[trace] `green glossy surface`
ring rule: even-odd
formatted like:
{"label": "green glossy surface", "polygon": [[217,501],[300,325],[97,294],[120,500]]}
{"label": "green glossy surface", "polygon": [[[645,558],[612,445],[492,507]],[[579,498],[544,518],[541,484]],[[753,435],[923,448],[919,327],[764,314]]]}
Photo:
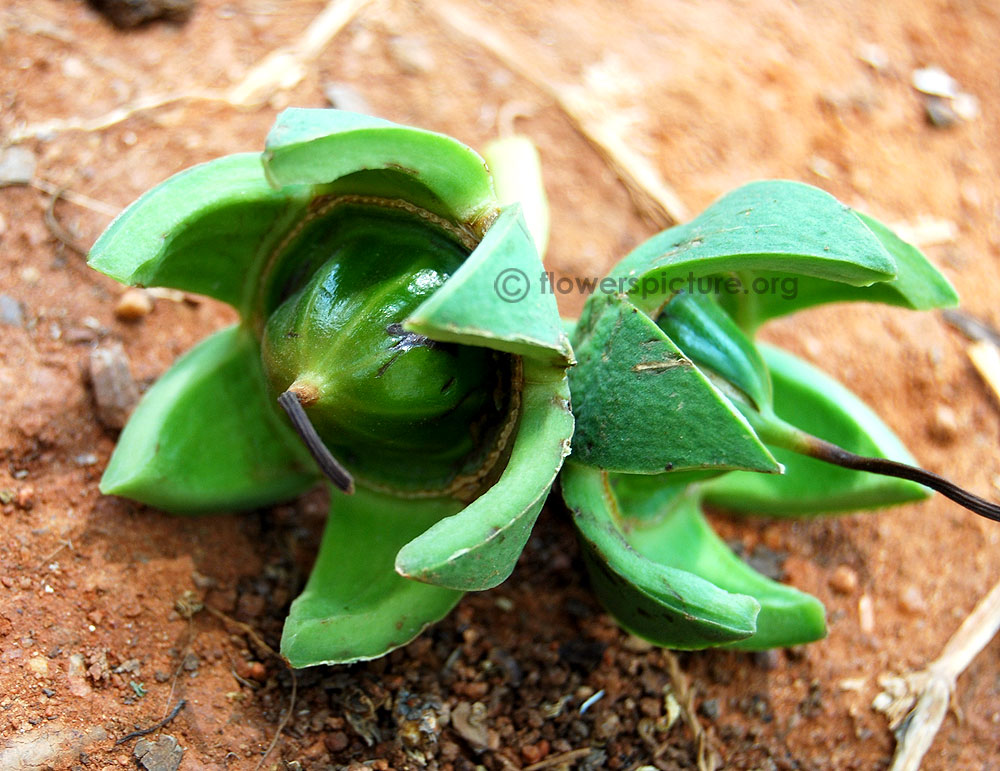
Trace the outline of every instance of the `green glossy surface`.
{"label": "green glossy surface", "polygon": [[753,343],[711,297],[696,294],[680,293],[666,304],[656,323],[687,357],[706,373],[711,373],[742,392],[760,409],[770,407],[773,397],[772,388],[766,365]]}
{"label": "green glossy surface", "polygon": [[588,303],[574,333],[574,347],[579,363],[569,374],[577,426],[574,441],[574,460],[612,471],[635,473],[658,473],[666,471],[749,469],[774,473],[780,469],[739,412],[649,318],[619,296],[596,295]]}
{"label": "green glossy surface", "polygon": [[[667,561],[655,561],[644,556],[630,545],[622,531],[615,501],[607,488],[605,472],[577,464],[571,460],[566,463],[561,478],[563,496],[574,518],[592,585],[602,603],[627,630],[657,644],[676,649],[699,649],[750,638],[756,631],[760,602],[745,594],[728,592],[695,573],[674,567]],[[678,549],[687,548],[687,543],[676,543]]]}
{"label": "green glossy surface", "polygon": [[305,212],[309,197],[308,189],[293,186],[276,191],[268,185],[258,154],[242,154],[223,157],[180,172],[142,195],[112,222],[92,248],[88,257],[90,266],[128,285],[169,287],[211,296],[246,312],[256,290],[258,273],[268,254],[288,227]]}
{"label": "green glossy surface", "polygon": [[[849,511],[914,501],[929,497],[926,488],[909,481],[841,468],[779,448],[772,448],[775,457],[785,465],[786,473],[779,477],[735,472],[708,483],[703,492],[707,503],[734,511],[779,516],[796,516]],[[827,374],[787,352],[761,344],[760,349],[770,370],[774,386],[776,415],[793,425],[858,454],[888,458],[913,465],[915,461],[899,440],[868,406]]]}
{"label": "green glossy surface", "polygon": [[305,409],[327,446],[359,479],[406,489],[443,488],[457,475],[482,461],[483,443],[505,418],[506,403],[494,404],[494,393],[511,391],[510,365],[485,348],[440,343],[404,330],[403,323],[417,306],[439,291],[465,258],[465,251],[448,236],[410,214],[359,206],[339,207],[310,224],[279,259],[293,277],[307,274],[321,259],[326,261],[268,317],[262,343],[262,355],[274,398],[294,383],[315,390],[318,398]]}
{"label": "green glossy surface", "polygon": [[[855,215],[869,229],[895,261],[897,268],[895,277],[864,287],[858,287],[825,279],[755,270],[753,277],[780,289],[775,293],[748,296],[723,294],[719,298],[725,307],[750,330],[768,320],[805,308],[832,302],[855,301],[877,302],[918,310],[924,310],[958,305],[958,297],[953,287],[918,249],[900,239],[884,225],[873,219],[855,211]],[[794,281],[795,297],[783,296],[780,287],[790,287],[789,281]]]}
{"label": "green glossy surface", "polygon": [[775,306],[783,301],[794,310],[794,301],[779,294],[765,295],[752,293],[752,276],[761,271],[821,279],[860,287],[895,278],[897,262],[871,230],[863,224],[851,209],[819,189],[801,183],[777,180],[749,183],[725,195],[690,222],[664,231],[639,246],[618,264],[610,276],[638,282],[628,293],[637,307],[652,314],[677,291],[686,287],[686,279],[735,272],[745,281],[735,296],[743,312],[734,315],[743,328],[754,327],[760,320],[753,306],[762,296]]}
{"label": "green glossy surface", "polygon": [[[237,306],[244,324],[208,339],[180,360],[148,394],[126,428],[101,487],[173,511],[207,511],[265,505],[294,496],[318,479],[315,465],[273,400],[294,381],[311,380],[321,398],[308,409],[328,444],[357,475],[355,497],[333,494],[330,522],[308,588],[292,607],[282,649],[294,667],[374,658],[406,642],[453,607],[461,593],[446,586],[478,588],[495,585],[510,573],[566,453],[572,431],[565,367],[574,360],[551,294],[512,304],[498,297],[493,285],[500,270],[512,266],[537,280],[542,265],[517,204],[499,213],[486,166],[476,153],[449,137],[333,110],[288,110],[279,117],[262,156],[230,156],[177,175],[143,196],[102,235],[90,258],[94,267],[124,282],[169,286],[213,296]],[[420,580],[408,580],[394,571],[398,563]]]}
{"label": "green glossy surface", "polygon": [[641,554],[652,561],[690,572],[727,591],[753,597],[760,603],[761,609],[756,621],[756,632],[751,636],[730,646],[748,650],[756,650],[797,645],[821,639],[826,635],[825,612],[822,604],[813,596],[764,576],[742,560],[718,537],[704,517],[697,495],[690,492],[680,495],[673,505],[661,506],[658,519],[639,521],[631,517],[633,501],[639,506],[648,505],[644,497],[634,501],[618,492],[619,507],[625,516],[627,541]]}
{"label": "green glossy surface", "polygon": [[462,505],[450,499],[409,500],[360,488],[350,497],[331,490],[331,509],[319,553],[303,593],[293,602],[282,634],[281,652],[293,667],[343,663],[376,658],[412,640],[428,625],[443,618],[461,598],[461,592],[408,580],[397,575],[392,564],[399,548],[444,516],[453,515]]}
{"label": "green glossy surface", "polygon": [[573,352],[560,320],[554,294],[542,290],[542,266],[518,205],[514,204],[502,211],[477,248],[448,283],[415,311],[406,322],[406,328],[434,339],[476,346],[485,346],[531,358],[543,359],[555,366],[564,367],[573,362]]}
{"label": "green glossy surface", "polygon": [[392,171],[426,188],[441,204],[437,207],[427,199],[415,201],[418,205],[476,229],[476,223],[497,205],[491,179],[482,158],[467,146],[446,135],[395,124],[378,118],[338,110],[293,108],[280,113],[267,138],[263,160],[268,177],[275,186],[328,183],[360,171]]}
{"label": "green glossy surface", "polygon": [[569,452],[569,439],[573,431],[573,417],[570,410],[568,385],[562,370],[542,363],[525,360],[521,415],[508,464],[497,481],[462,512],[438,523],[401,550],[396,561],[396,571],[411,578],[457,589],[472,590],[488,589],[504,581],[512,571],[564,458]]}
{"label": "green glossy surface", "polygon": [[235,325],[206,339],[178,360],[144,396],[121,435],[99,485],[102,493],[127,497],[174,513],[202,513],[254,508],[280,502],[300,494],[319,479],[313,461],[268,398],[256,340],[244,327]]}

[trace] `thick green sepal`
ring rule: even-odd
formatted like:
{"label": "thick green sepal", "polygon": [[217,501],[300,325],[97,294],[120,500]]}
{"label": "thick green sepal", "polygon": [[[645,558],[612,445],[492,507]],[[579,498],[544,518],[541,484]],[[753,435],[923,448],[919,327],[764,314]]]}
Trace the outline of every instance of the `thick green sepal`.
{"label": "thick green sepal", "polygon": [[753,597],[728,592],[690,572],[673,568],[650,560],[631,547],[620,529],[613,495],[609,492],[606,472],[576,464],[571,460],[566,463],[561,478],[563,496],[574,518],[591,581],[601,602],[624,628],[659,645],[677,649],[698,649],[746,639],[755,633],[760,604]]}
{"label": "thick green sepal", "polygon": [[621,296],[595,295],[588,303],[575,331],[574,347],[579,363],[569,374],[577,424],[574,442],[574,460],[611,471],[644,474],[701,469],[727,470],[736,468],[777,473],[780,467],[738,411],[652,321]]}
{"label": "thick green sepal", "polygon": [[759,272],[751,279],[773,287],[775,291],[750,296],[739,294],[721,294],[719,298],[731,314],[750,330],[770,319],[805,308],[831,302],[852,301],[877,302],[917,310],[956,306],[959,298],[952,285],[928,260],[918,249],[899,238],[887,226],[855,210],[855,215],[867,226],[898,265],[896,277],[867,287],[858,287],[824,279]]}
{"label": "thick green sepal", "polygon": [[304,492],[319,479],[313,462],[293,432],[269,403],[256,340],[243,326],[233,326],[210,336],[178,360],[145,395],[122,433],[99,485],[102,493],[119,495],[175,513],[202,513],[255,508],[286,500]]}
{"label": "thick green sepal", "polygon": [[[689,279],[729,272],[750,273],[765,271],[818,278],[860,287],[895,278],[897,269],[895,260],[868,227],[850,209],[825,192],[805,184],[781,180],[749,183],[725,195],[692,221],[660,233],[639,246],[615,267],[611,277],[635,281],[628,293],[637,307],[653,314],[674,293],[689,286]],[[756,299],[745,279],[739,293],[750,302]],[[743,318],[736,316],[744,328]]]}
{"label": "thick green sepal", "polygon": [[[707,503],[734,511],[779,516],[794,516],[839,512],[897,504],[926,498],[930,493],[922,486],[910,481],[842,468],[779,448],[773,448],[773,454],[786,466],[786,473],[780,477],[734,472],[707,483],[704,489],[704,499]],[[892,431],[855,395],[827,374],[787,352],[761,344],[760,349],[771,372],[775,395],[775,411],[780,418],[805,431],[861,455],[883,457],[913,465],[915,461]]]}
{"label": "thick green sepal", "polygon": [[433,132],[399,125],[375,117],[331,109],[291,108],[281,113],[267,137],[264,163],[267,175],[275,186],[330,183],[354,173],[382,171],[401,175],[429,190],[443,204],[443,210],[425,200],[415,201],[401,189],[402,197],[474,228],[477,221],[496,206],[492,182],[482,158],[470,148],[453,138]]}
{"label": "thick green sepal", "polygon": [[545,291],[544,272],[531,236],[528,232],[519,205],[515,204],[503,210],[477,247],[446,284],[414,311],[404,325],[409,330],[439,341],[487,347],[531,358],[543,359],[557,366],[566,366],[573,362],[573,353],[561,323],[554,294]]}
{"label": "thick green sepal", "polygon": [[895,295],[895,300],[883,299],[878,300],[917,310],[930,310],[936,308],[957,306],[959,302],[958,294],[952,285],[922,253],[919,249],[898,237],[890,228],[868,215],[855,211],[855,215],[875,234],[885,248],[893,257],[897,265],[897,277],[893,280],[871,288],[882,289]]}
{"label": "thick green sepal", "polygon": [[408,580],[396,574],[392,566],[398,549],[442,517],[453,514],[462,504],[448,499],[404,499],[359,488],[352,497],[331,491],[331,508],[319,553],[303,593],[292,604],[282,634],[281,653],[293,667],[346,663],[376,658],[413,640],[426,626],[443,618],[461,598],[461,592]]}
{"label": "thick green sepal", "polygon": [[125,284],[169,287],[207,295],[245,311],[254,287],[259,266],[276,240],[305,209],[307,202],[306,189],[293,187],[275,191],[268,183],[258,154],[238,154],[221,158],[184,170],[148,191],[118,216],[90,250],[88,261],[93,268]]}
{"label": "thick green sepal", "polygon": [[[630,544],[641,554],[652,561],[692,573],[727,591],[753,597],[760,603],[761,609],[756,621],[756,633],[729,646],[747,650],[758,650],[802,644],[820,639],[826,635],[825,613],[822,603],[811,595],[762,575],[738,557],[714,532],[702,513],[697,494],[687,492],[679,496],[672,506],[661,511],[659,520],[625,520],[631,523],[626,536]],[[629,501],[619,499],[624,516],[629,514]]]}
{"label": "thick green sepal", "polygon": [[442,520],[402,549],[396,559],[396,570],[402,575],[436,585],[465,590],[489,589],[503,582],[513,570],[543,503],[570,447],[573,426],[568,385],[563,370],[525,359],[521,417],[510,459],[499,480],[459,514]]}

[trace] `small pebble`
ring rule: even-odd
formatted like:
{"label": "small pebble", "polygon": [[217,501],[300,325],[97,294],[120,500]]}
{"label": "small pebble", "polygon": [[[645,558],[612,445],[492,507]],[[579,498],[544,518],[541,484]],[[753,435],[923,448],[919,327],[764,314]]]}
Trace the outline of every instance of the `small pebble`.
{"label": "small pebble", "polygon": [[19,145],[15,145],[0,151],[0,186],[15,185],[22,185],[30,183],[34,176],[37,163],[35,156],[28,148]]}
{"label": "small pebble", "polygon": [[716,698],[711,698],[703,701],[699,706],[698,710],[706,719],[714,721],[719,717],[720,709],[719,700]]}
{"label": "small pebble", "polygon": [[912,585],[905,588],[900,596],[900,605],[903,610],[909,613],[916,614],[920,614],[926,611],[928,607],[927,602],[918,588]]}
{"label": "small pebble", "polygon": [[956,438],[960,430],[959,422],[954,411],[950,406],[943,404],[938,404],[934,412],[933,421],[929,427],[929,434],[936,441],[942,443],[950,443]]}
{"label": "small pebble", "polygon": [[831,575],[828,582],[830,586],[835,592],[845,595],[849,595],[853,593],[857,590],[859,582],[857,574],[853,569],[846,565],[839,565]]}
{"label": "small pebble", "polygon": [[173,736],[167,735],[161,735],[155,738],[140,738],[134,748],[133,753],[141,768],[151,771],[177,771],[182,759],[184,750]]}
{"label": "small pebble", "polygon": [[521,748],[521,754],[525,762],[529,764],[533,764],[538,762],[548,755],[550,748],[549,742],[543,739],[536,744],[526,745]]}
{"label": "small pebble", "polygon": [[349,740],[346,734],[342,731],[335,731],[324,736],[324,742],[328,750],[332,752],[339,752],[345,749],[349,746]]}
{"label": "small pebble", "polygon": [[751,654],[755,666],[764,671],[774,671],[781,665],[781,655],[779,650],[775,649],[767,649],[769,650],[756,651]]}
{"label": "small pebble", "polygon": [[132,288],[124,292],[114,310],[115,317],[123,321],[134,321],[148,315],[153,309],[153,300],[145,290]]}
{"label": "small pebble", "polygon": [[128,360],[120,343],[93,349],[89,359],[89,375],[93,389],[98,419],[108,428],[117,429],[123,428],[128,417],[139,398],[139,389],[132,376]]}
{"label": "small pebble", "polygon": [[875,615],[873,602],[870,596],[866,594],[861,596],[858,603],[859,623],[860,630],[867,634],[872,634],[875,630]]}
{"label": "small pebble", "polygon": [[23,510],[29,510],[34,507],[35,497],[35,491],[33,486],[29,485],[24,485],[18,492],[17,497],[15,502],[18,507]]}
{"label": "small pebble", "polygon": [[261,662],[255,661],[244,661],[237,664],[237,673],[245,679],[261,682],[267,680],[267,672],[266,668]]}
{"label": "small pebble", "polygon": [[90,0],[93,6],[119,28],[133,28],[160,19],[178,23],[187,20],[195,6],[195,0]]}
{"label": "small pebble", "polygon": [[11,326],[23,327],[24,322],[23,311],[21,303],[17,300],[9,295],[5,294],[0,294],[0,323]]}
{"label": "small pebble", "polygon": [[948,98],[954,98],[959,92],[959,87],[956,80],[939,67],[933,66],[917,70],[912,73],[911,83],[916,90],[927,95]]}

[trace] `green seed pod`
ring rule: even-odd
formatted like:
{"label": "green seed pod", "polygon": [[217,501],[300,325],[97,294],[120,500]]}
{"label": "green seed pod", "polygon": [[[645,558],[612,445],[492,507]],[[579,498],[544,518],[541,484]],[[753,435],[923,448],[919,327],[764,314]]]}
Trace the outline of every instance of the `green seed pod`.
{"label": "green seed pod", "polygon": [[534,286],[516,303],[494,290],[502,270],[540,276],[542,266],[518,204],[498,205],[484,161],[467,147],[445,136],[335,110],[288,110],[278,118],[263,156],[233,155],[180,173],[144,195],[114,222],[91,250],[90,265],[125,283],[173,287],[209,295],[234,305],[242,323],[211,337],[179,360],[146,395],[123,432],[101,483],[101,490],[184,514],[250,508],[285,500],[326,476],[341,492],[331,491],[331,511],[320,552],[304,593],[293,603],[282,640],[282,652],[295,667],[373,658],[405,643],[452,608],[464,590],[489,589],[509,576],[565,455],[573,429],[566,370],[574,360],[553,299]]}

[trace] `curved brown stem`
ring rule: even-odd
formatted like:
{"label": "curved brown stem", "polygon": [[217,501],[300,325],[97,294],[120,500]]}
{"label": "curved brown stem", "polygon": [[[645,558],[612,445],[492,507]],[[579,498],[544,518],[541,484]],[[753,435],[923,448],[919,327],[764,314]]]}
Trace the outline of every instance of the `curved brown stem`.
{"label": "curved brown stem", "polygon": [[836,445],[813,436],[805,435],[798,450],[811,457],[849,469],[864,471],[910,480],[926,486],[938,492],[972,512],[989,519],[1000,522],[1000,506],[977,496],[938,475],[920,468],[886,459],[863,456],[852,453]]}
{"label": "curved brown stem", "polygon": [[324,474],[334,485],[347,494],[354,494],[354,481],[352,476],[331,453],[313,426],[296,392],[289,390],[282,393],[277,400],[288,416],[293,426]]}

